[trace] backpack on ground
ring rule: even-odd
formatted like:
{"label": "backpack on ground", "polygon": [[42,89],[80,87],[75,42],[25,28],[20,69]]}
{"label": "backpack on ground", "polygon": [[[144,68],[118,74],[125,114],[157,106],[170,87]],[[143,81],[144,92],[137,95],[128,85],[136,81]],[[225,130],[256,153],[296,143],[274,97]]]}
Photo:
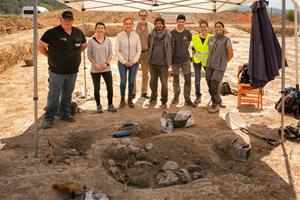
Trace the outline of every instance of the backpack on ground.
{"label": "backpack on ground", "polygon": [[230,86],[228,82],[223,82],[220,89],[220,94],[223,95],[223,96],[232,94]]}
{"label": "backpack on ground", "polygon": [[281,112],[282,108],[282,104],[284,103],[284,109],[285,113],[289,113],[294,115],[297,119],[300,118],[300,95],[299,90],[298,92],[296,88],[288,87],[290,88],[286,88],[283,90],[284,96],[285,97],[280,97],[280,98],[275,104],[275,109],[279,112]]}
{"label": "backpack on ground", "polygon": [[241,74],[240,72],[241,76],[240,79],[240,83],[244,83],[246,84],[250,83],[250,78],[248,74],[248,64],[244,64],[241,70]]}

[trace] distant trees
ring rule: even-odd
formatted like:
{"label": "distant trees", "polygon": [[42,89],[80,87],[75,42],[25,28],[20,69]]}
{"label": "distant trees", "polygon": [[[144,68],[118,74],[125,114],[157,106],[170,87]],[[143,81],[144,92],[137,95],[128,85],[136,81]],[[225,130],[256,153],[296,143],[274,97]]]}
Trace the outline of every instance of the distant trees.
{"label": "distant trees", "polygon": [[286,19],[290,21],[294,21],[294,11],[292,10],[288,10],[286,13]]}
{"label": "distant trees", "polygon": [[[294,10],[288,10],[286,13],[286,19],[290,21],[294,21],[295,17],[294,19]],[[298,23],[300,20],[300,15],[298,12]]]}
{"label": "distant trees", "polygon": [[[21,12],[22,7],[25,6],[32,5],[32,0],[0,0],[0,14],[20,14]],[[65,6],[57,1],[55,0],[38,0],[38,6],[41,6],[46,8],[51,11],[51,10],[55,10],[65,8]]]}

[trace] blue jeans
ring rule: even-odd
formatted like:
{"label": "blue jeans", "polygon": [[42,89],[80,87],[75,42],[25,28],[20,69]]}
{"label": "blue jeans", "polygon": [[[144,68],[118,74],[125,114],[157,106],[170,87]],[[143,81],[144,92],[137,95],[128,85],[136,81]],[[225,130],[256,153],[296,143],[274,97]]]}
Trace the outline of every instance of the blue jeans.
{"label": "blue jeans", "polygon": [[[195,63],[193,62],[195,77],[195,91],[196,97],[200,97],[202,96],[201,89],[201,70],[202,66],[201,62],[199,63]],[[204,66],[203,69],[205,70]]]}
{"label": "blue jeans", "polygon": [[118,66],[120,77],[120,89],[121,97],[125,97],[125,93],[127,80],[127,71],[129,72],[128,77],[128,96],[133,96],[133,94],[135,78],[138,68],[138,63],[134,64],[132,67],[128,67],[120,62],[118,62]]}
{"label": "blue jeans", "polygon": [[65,117],[70,115],[70,105],[73,91],[74,91],[75,84],[77,76],[77,72],[76,74],[59,74],[51,72],[49,72],[49,88],[47,102],[47,107],[45,115],[45,121],[53,121],[58,111],[61,117]]}

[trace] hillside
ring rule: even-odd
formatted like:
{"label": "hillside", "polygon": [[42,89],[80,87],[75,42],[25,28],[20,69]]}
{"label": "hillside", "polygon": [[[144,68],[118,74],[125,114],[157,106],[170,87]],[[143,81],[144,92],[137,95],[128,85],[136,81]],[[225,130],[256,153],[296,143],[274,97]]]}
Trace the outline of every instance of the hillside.
{"label": "hillside", "polygon": [[[0,7],[0,14],[20,14],[22,7],[28,5],[32,5],[32,0],[1,0]],[[41,6],[46,8],[50,11],[65,8],[65,6],[55,0],[38,0],[38,6]]]}

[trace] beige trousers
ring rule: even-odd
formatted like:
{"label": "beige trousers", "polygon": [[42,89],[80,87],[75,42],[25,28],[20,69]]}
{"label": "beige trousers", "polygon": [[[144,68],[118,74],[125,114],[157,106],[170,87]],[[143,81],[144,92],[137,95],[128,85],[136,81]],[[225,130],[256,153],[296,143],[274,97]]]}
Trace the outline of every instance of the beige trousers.
{"label": "beige trousers", "polygon": [[[142,54],[139,60],[139,64],[141,65],[142,73],[142,79],[141,94],[147,93],[149,81],[149,70],[148,55],[148,51],[140,53]],[[134,93],[135,95],[136,93],[136,89],[137,85],[136,82],[136,78],[135,76]]]}

